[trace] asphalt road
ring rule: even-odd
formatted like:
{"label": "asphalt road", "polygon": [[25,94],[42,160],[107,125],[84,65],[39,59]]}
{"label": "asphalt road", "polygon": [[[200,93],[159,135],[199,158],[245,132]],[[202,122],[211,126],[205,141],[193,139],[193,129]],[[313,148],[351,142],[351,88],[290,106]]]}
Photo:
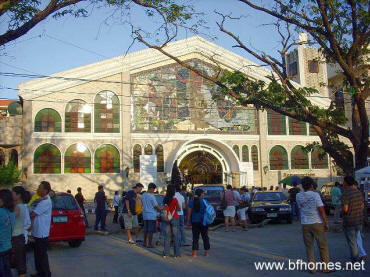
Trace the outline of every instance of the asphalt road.
{"label": "asphalt road", "polygon": [[[115,234],[106,236],[98,235],[87,236],[86,241],[78,248],[71,248],[65,243],[56,243],[51,245],[49,252],[49,258],[53,277],[66,276],[70,277],[79,276],[154,276],[158,277],[173,276],[239,276],[313,276],[307,272],[299,270],[290,271],[284,270],[280,271],[272,270],[257,271],[254,263],[258,261],[263,262],[283,262],[287,264],[289,260],[305,259],[305,252],[299,223],[291,224],[269,224],[262,228],[252,229],[246,232],[239,229],[235,232],[224,232],[222,228],[210,233],[211,247],[210,257],[201,256],[203,251],[199,251],[199,257],[195,259],[189,257],[192,247],[184,247],[182,257],[177,259],[171,258],[163,259],[161,255],[162,247],[154,249],[147,249],[140,246],[132,246],[128,244],[126,236],[122,234]],[[349,253],[343,233],[328,233],[331,261],[346,263]],[[365,271],[338,271],[328,276],[370,276],[369,264],[365,264]],[[28,255],[28,268],[30,273],[34,272],[32,251]],[[370,234],[366,232],[364,243],[365,249],[370,253]],[[187,239],[191,244],[191,232],[187,229]],[[315,275],[323,275],[321,272]],[[202,240],[200,245],[202,250]]]}

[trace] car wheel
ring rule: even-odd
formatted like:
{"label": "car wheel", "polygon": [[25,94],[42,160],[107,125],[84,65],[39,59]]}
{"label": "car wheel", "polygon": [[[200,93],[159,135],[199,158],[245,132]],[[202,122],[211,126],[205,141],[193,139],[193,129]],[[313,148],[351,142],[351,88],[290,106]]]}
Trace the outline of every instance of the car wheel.
{"label": "car wheel", "polygon": [[70,240],[72,241],[68,241],[70,247],[76,248],[80,246],[82,244],[82,240]]}

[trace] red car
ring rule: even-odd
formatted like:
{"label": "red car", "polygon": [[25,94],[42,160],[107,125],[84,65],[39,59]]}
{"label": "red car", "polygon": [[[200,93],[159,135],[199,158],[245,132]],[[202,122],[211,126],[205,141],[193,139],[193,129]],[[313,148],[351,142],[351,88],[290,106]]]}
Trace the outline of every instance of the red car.
{"label": "red car", "polygon": [[52,212],[50,232],[49,239],[50,242],[63,241],[67,241],[71,247],[79,247],[85,239],[85,234],[86,228],[85,226],[83,213],[74,197],[70,194],[66,193],[56,193],[56,195],[50,199],[52,199]]}

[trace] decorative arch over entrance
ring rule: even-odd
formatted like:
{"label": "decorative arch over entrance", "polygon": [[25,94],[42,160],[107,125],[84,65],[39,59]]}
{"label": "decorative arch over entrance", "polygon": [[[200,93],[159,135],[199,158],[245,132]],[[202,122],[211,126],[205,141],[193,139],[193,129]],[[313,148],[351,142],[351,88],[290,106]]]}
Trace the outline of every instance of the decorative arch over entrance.
{"label": "decorative arch over entrance", "polygon": [[201,152],[208,153],[218,161],[221,166],[222,172],[222,184],[230,183],[232,182],[226,178],[231,177],[231,172],[240,172],[239,166],[239,162],[237,157],[231,147],[225,143],[221,141],[212,139],[201,138],[197,138],[184,143],[176,153],[171,162],[171,167],[169,172],[172,172],[172,167],[175,160],[177,160],[179,166],[181,163],[189,154],[196,152]]}

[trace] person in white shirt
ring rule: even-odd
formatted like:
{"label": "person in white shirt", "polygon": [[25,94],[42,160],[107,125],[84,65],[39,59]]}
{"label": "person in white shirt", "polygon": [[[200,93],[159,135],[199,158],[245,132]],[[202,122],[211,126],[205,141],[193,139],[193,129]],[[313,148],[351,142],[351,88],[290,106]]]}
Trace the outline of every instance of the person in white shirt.
{"label": "person in white shirt", "polygon": [[34,209],[31,213],[31,217],[33,220],[32,230],[32,234],[35,240],[34,250],[34,254],[35,266],[37,273],[30,276],[41,276],[50,277],[51,275],[49,264],[47,251],[48,245],[48,240],[50,229],[51,220],[52,204],[49,194],[51,190],[50,183],[46,181],[42,181],[38,188],[37,193],[40,197],[40,201],[39,201]]}
{"label": "person in white shirt", "polygon": [[[329,254],[327,237],[326,233],[329,227],[323,203],[320,196],[317,192],[314,192],[314,182],[312,178],[308,177],[304,177],[302,180],[302,186],[305,192],[299,192],[296,196],[296,200],[300,213],[300,218],[302,227],[304,243],[305,244],[308,262],[315,262],[314,253],[314,240],[316,240],[320,252],[321,260],[326,266],[329,261]],[[323,272],[327,273],[331,272],[324,266]],[[310,271],[314,273],[316,269]]]}
{"label": "person in white shirt", "polygon": [[180,236],[179,235],[180,247],[185,246],[186,240],[185,233],[185,229],[184,231],[185,226],[184,209],[186,208],[185,203],[185,198],[181,195],[180,191],[181,192],[180,186],[176,186],[176,192],[174,198],[176,198],[178,202],[181,209],[182,210],[177,211],[177,212],[179,216],[179,225],[178,225]]}
{"label": "person in white shirt", "polygon": [[118,212],[120,204],[121,199],[119,195],[119,192],[117,191],[116,190],[114,195],[113,202],[114,203],[112,203],[115,210],[114,216],[113,219],[113,223],[117,223],[118,225]]}

